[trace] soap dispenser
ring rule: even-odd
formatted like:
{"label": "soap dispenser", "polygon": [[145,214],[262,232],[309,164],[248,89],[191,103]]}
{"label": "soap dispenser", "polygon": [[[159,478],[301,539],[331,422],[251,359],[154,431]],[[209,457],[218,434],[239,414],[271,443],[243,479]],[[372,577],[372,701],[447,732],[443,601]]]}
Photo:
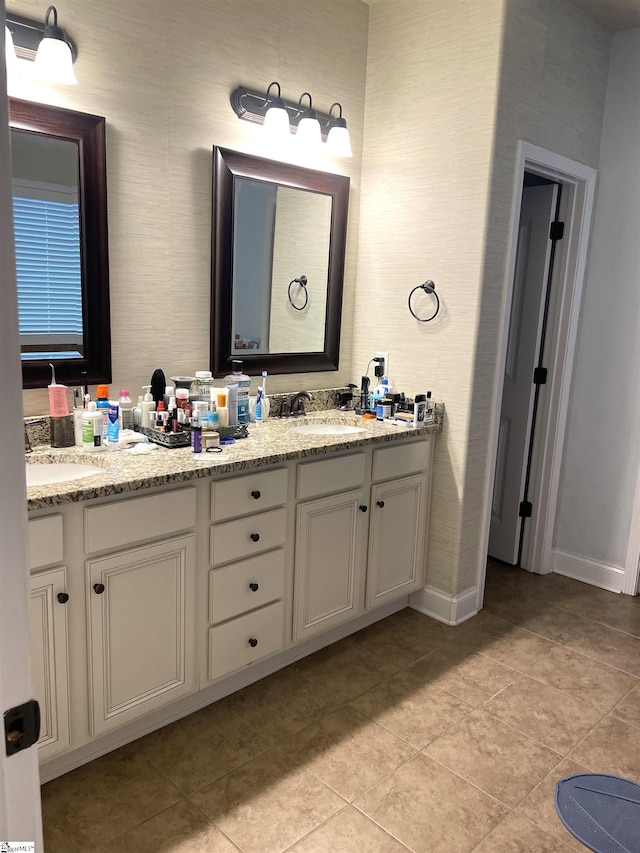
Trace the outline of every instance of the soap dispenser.
{"label": "soap dispenser", "polygon": [[156,405],[151,392],[151,385],[146,385],[141,387],[147,392],[143,395],[143,400],[141,406],[141,424],[143,428],[149,428],[149,412],[155,411]]}

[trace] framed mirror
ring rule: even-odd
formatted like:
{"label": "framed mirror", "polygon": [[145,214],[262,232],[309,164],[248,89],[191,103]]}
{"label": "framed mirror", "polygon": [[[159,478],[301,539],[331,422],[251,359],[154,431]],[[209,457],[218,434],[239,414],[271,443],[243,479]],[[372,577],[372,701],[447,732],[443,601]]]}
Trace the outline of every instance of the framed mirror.
{"label": "framed mirror", "polygon": [[316,171],[214,147],[213,180],[211,333],[211,365],[216,377],[229,372],[232,358],[241,358],[246,373],[255,375],[266,369],[272,374],[337,370],[338,365],[349,184],[349,177]]}
{"label": "framed mirror", "polygon": [[12,185],[18,295],[19,328],[24,389],[49,385],[51,375],[50,362],[55,365],[57,381],[67,384],[92,384],[111,381],[111,361],[106,176],[105,118],[11,98],[9,102],[12,156]]}

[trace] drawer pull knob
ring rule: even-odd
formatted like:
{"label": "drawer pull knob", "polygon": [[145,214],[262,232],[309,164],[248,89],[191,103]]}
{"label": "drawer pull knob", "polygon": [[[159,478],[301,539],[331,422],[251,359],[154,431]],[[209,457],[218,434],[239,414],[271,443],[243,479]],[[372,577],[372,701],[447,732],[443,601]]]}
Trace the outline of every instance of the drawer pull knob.
{"label": "drawer pull knob", "polygon": [[361,512],[366,513],[368,509],[369,508],[365,505],[360,505],[359,508]]}
{"label": "drawer pull knob", "polygon": [[258,490],[252,490],[251,493],[252,498],[256,499],[256,500],[260,499],[261,495],[261,492]]}
{"label": "drawer pull knob", "polygon": [[69,598],[69,594],[65,592],[61,592],[57,594],[57,599],[60,604],[65,604],[68,602]]}
{"label": "drawer pull knob", "polygon": [[259,584],[255,582],[251,582],[249,585],[250,590],[254,592],[258,591],[259,587]]}
{"label": "drawer pull knob", "polygon": [[254,542],[258,542],[260,538],[260,535],[257,533],[251,533],[250,535],[250,539]]}
{"label": "drawer pull knob", "polygon": [[255,648],[257,646],[258,642],[259,641],[255,638],[250,638],[248,641],[249,645],[253,648]]}
{"label": "drawer pull knob", "polygon": [[96,594],[100,594],[104,593],[105,589],[105,585],[101,583],[97,583],[93,585],[93,588],[96,593]]}
{"label": "drawer pull knob", "polygon": [[379,500],[381,501],[377,501],[377,506],[381,508],[384,508],[385,504],[384,500]]}

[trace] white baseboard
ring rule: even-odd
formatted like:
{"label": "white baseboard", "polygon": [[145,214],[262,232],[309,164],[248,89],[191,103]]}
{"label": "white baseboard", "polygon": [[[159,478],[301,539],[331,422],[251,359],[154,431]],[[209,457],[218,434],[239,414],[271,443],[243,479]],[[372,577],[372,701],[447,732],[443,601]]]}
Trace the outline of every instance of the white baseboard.
{"label": "white baseboard", "polygon": [[581,556],[554,549],[552,556],[552,564],[553,572],[611,591],[619,593],[623,590],[625,572],[623,568],[613,566]]}
{"label": "white baseboard", "polygon": [[418,611],[448,625],[458,625],[471,618],[477,614],[477,598],[478,592],[475,586],[457,595],[452,596],[431,586],[425,586],[409,596],[409,606]]}

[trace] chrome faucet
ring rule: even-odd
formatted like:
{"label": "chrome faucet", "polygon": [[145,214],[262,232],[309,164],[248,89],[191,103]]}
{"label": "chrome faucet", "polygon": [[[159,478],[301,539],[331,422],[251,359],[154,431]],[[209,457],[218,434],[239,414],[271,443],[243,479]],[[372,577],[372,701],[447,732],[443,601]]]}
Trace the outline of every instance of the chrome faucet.
{"label": "chrome faucet", "polygon": [[307,391],[302,391],[292,396],[290,402],[289,407],[291,415],[297,416],[306,414],[304,400],[312,401],[313,397],[311,393]]}

